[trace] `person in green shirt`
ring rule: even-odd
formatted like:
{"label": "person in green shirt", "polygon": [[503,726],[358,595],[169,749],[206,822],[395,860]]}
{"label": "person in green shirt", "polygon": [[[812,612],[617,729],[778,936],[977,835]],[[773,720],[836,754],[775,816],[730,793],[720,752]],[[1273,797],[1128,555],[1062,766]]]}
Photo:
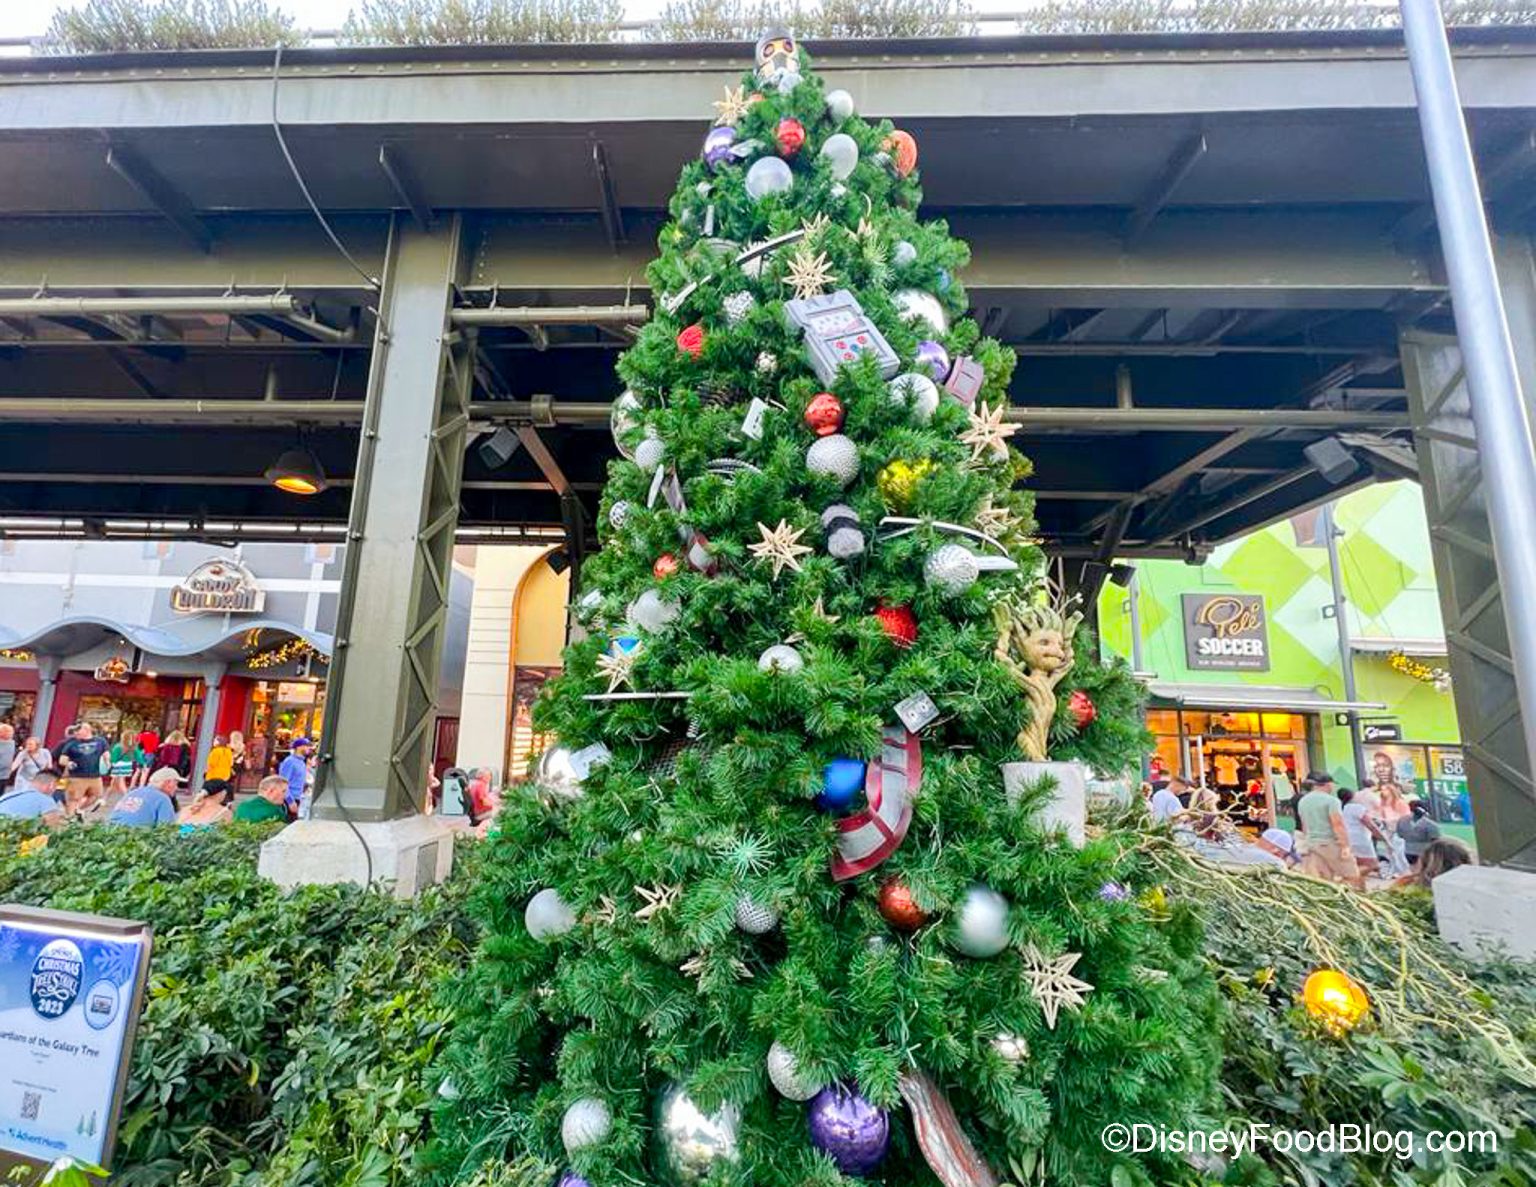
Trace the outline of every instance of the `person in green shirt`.
{"label": "person in green shirt", "polygon": [[1352,855],[1341,802],[1336,793],[1331,776],[1321,772],[1303,781],[1304,793],[1296,805],[1304,855],[1303,872],[1325,879],[1345,882],[1359,889],[1364,889],[1364,880]]}
{"label": "person in green shirt", "polygon": [[256,823],[274,821],[288,821],[288,814],[284,805],[284,800],[287,790],[287,780],[281,776],[274,775],[264,778],[258,786],[256,796],[241,802],[234,810],[233,819],[237,822]]}

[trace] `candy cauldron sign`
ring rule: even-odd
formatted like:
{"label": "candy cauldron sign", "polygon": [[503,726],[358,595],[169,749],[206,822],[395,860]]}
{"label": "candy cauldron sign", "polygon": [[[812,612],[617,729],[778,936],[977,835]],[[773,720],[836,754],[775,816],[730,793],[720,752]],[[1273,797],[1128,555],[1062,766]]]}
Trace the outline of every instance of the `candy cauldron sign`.
{"label": "candy cauldron sign", "polygon": [[1232,594],[1185,594],[1182,599],[1187,662],[1190,669],[1268,671],[1269,661],[1266,614],[1262,595]]}
{"label": "candy cauldron sign", "polygon": [[205,562],[197,567],[181,582],[173,587],[171,593],[171,609],[182,614],[208,613],[256,613],[263,609],[265,596],[250,571],[237,561],[225,557]]}

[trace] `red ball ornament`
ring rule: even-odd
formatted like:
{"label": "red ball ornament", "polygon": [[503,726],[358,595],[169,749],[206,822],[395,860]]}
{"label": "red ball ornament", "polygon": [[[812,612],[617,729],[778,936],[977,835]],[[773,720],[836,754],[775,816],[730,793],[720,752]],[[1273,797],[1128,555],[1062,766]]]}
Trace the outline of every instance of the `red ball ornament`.
{"label": "red ball ornament", "polygon": [[883,147],[891,154],[893,166],[898,176],[905,177],[911,174],[916,168],[918,156],[917,142],[911,134],[901,129],[896,129],[885,139]]}
{"label": "red ball ornament", "polygon": [[877,904],[880,915],[889,925],[897,930],[907,932],[914,931],[928,921],[929,915],[918,906],[908,885],[900,879],[893,879],[884,883],[879,890]]}
{"label": "red ball ornament", "polygon": [[845,412],[842,402],[830,392],[821,392],[811,398],[804,412],[804,422],[818,436],[827,436],[838,432],[843,425]]}
{"label": "red ball ornament", "polygon": [[677,345],[680,350],[695,358],[701,355],[705,340],[705,333],[702,323],[696,323],[687,327],[678,333],[676,340]]}
{"label": "red ball ornament", "polygon": [[905,648],[909,647],[916,641],[918,634],[918,620],[909,605],[894,606],[882,601],[874,613],[887,635],[898,647]]}
{"label": "red ball ornament", "polygon": [[673,553],[665,553],[657,557],[653,565],[653,576],[659,579],[667,578],[679,569],[679,561]]}
{"label": "red ball ornament", "polygon": [[1087,694],[1079,689],[1072,692],[1068,699],[1068,708],[1079,730],[1084,729],[1096,719],[1097,711],[1095,704]]}
{"label": "red ball ornament", "polygon": [[792,117],[785,117],[779,121],[775,131],[775,139],[781,154],[785,156],[792,156],[799,152],[805,143],[806,135],[805,129],[801,122]]}

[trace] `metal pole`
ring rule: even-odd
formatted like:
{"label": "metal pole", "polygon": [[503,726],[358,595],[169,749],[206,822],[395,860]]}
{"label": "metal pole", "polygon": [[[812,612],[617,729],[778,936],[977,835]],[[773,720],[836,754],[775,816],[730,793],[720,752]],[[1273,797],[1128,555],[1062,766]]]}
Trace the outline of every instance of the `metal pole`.
{"label": "metal pole", "polygon": [[1479,185],[1459,99],[1448,39],[1436,0],[1400,0],[1408,57],[1414,81],[1430,179],[1485,482],[1484,488],[1495,553],[1529,767],[1536,771],[1536,597],[1536,551],[1528,532],[1536,519],[1536,446],[1525,410],[1510,333],[1497,278]]}
{"label": "metal pole", "polygon": [[[1324,524],[1333,596],[1333,610],[1336,626],[1345,700],[1352,703],[1358,701],[1355,676],[1352,640],[1347,611],[1347,601],[1344,588],[1338,541],[1342,533],[1336,526],[1334,511],[1337,503],[1330,503],[1324,510]],[[1364,758],[1357,710],[1352,708],[1346,711],[1357,787],[1364,777]]]}
{"label": "metal pole", "polygon": [[1140,673],[1146,671],[1144,664],[1142,629],[1139,600],[1139,591],[1140,571],[1133,571],[1128,587],[1128,594],[1131,640],[1131,663],[1133,672]]}

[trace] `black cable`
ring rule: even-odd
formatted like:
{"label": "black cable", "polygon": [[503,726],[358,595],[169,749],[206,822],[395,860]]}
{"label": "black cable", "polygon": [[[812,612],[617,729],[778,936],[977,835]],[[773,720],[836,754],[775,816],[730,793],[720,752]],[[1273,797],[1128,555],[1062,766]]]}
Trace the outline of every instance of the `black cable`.
{"label": "black cable", "polygon": [[326,235],[348,264],[376,291],[381,288],[379,279],[370,275],[357,261],[347,249],[328,223],[311,194],[287,145],[281,129],[278,114],[278,97],[280,70],[283,47],[280,43],[275,49],[271,94],[271,124],[278,144],[294,179],[311,210]]}

